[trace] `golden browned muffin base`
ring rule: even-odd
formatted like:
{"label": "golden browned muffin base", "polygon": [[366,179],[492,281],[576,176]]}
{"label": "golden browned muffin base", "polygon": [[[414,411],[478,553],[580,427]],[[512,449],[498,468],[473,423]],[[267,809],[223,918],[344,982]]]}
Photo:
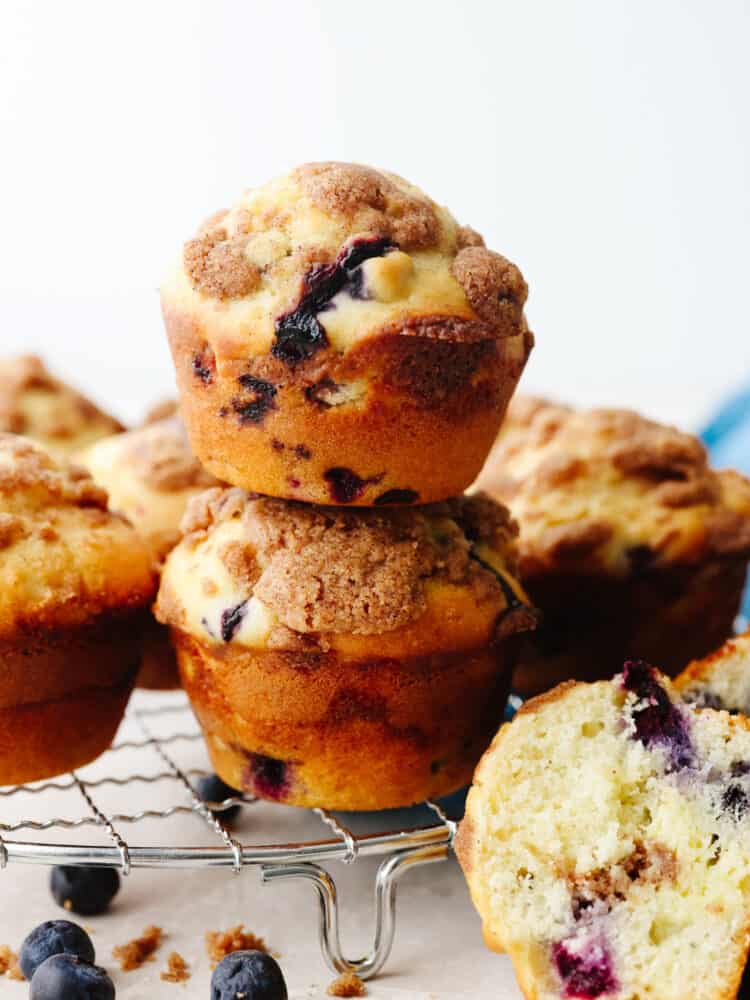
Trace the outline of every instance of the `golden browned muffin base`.
{"label": "golden browned muffin base", "polygon": [[219,371],[196,322],[190,316],[165,307],[165,319],[176,370],[181,409],[195,455],[215,477],[254,492],[320,504],[348,504],[368,506],[391,503],[427,503],[460,494],[476,478],[490,448],[534,340],[529,332],[497,340],[432,340],[428,330],[375,336],[339,356],[329,351],[293,368],[271,357],[224,362]]}
{"label": "golden browned muffin base", "polygon": [[83,765],[101,754],[110,744],[124,713],[133,684],[140,655],[140,643],[145,611],[123,614],[106,613],[91,624],[76,628],[44,631],[37,629],[24,636],[0,642],[0,784],[17,784],[46,778]]}
{"label": "golden browned muffin base", "polygon": [[515,649],[514,638],[490,647],[401,660],[344,660],[335,653],[210,648],[181,633],[173,634],[183,683],[201,723],[214,769],[231,786],[268,799],[301,806],[354,810],[374,810],[408,805],[452,792],[466,784],[502,718]]}
{"label": "golden browned muffin base", "polygon": [[110,746],[124,713],[133,686],[132,677],[124,683],[110,688],[93,688],[82,690],[56,701],[41,702],[0,709],[0,785],[20,784],[53,776],[82,766],[98,757]]}
{"label": "golden browned muffin base", "polygon": [[143,651],[136,681],[137,688],[155,690],[172,690],[180,687],[180,680],[174,651],[169,638],[169,630],[151,619],[146,627],[143,643]]}
{"label": "golden browned muffin base", "polygon": [[621,669],[625,658],[644,658],[672,677],[692,659],[702,657],[721,644],[732,633],[745,581],[746,567],[745,559],[722,559],[699,566],[653,571],[622,581],[598,577],[555,577],[527,579],[523,582],[535,604],[542,610],[542,621],[537,633],[522,638],[517,668],[513,678],[513,689],[526,698],[570,679],[589,681],[608,678]]}

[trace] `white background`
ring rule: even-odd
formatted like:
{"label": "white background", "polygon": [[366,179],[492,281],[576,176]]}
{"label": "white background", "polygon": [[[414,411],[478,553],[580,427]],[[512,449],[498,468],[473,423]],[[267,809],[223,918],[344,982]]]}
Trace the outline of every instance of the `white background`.
{"label": "white background", "polygon": [[750,138],[750,6],[744,0],[633,2],[457,2],[450,0],[292,3],[131,0],[127,4],[5,0],[0,6],[0,344],[4,352],[32,347],[128,419],[136,419],[145,401],[170,390],[172,382],[155,293],[165,268],[198,221],[248,187],[305,159],[346,158],[388,166],[417,182],[521,266],[531,286],[529,317],[539,339],[524,384],[579,401],[630,403],[657,415],[694,425],[750,368],[748,281]]}
{"label": "white background", "polygon": [[[617,2],[391,0],[305,3],[131,0],[127,3],[0,0],[0,347],[4,353],[33,349],[121,416],[135,421],[149,401],[172,391],[172,374],[160,323],[157,290],[162,272],[201,218],[234,199],[240,190],[302,161],[330,157],[386,165],[416,182],[521,266],[530,283],[529,317],[538,339],[524,385],[576,401],[633,405],[694,427],[750,370],[748,283],[750,140],[750,6],[743,0],[632,0]],[[245,920],[279,943],[295,997],[317,996],[329,978],[317,958],[310,891],[259,897],[253,883],[155,876],[153,886],[142,875],[97,940],[106,962],[108,949],[154,918],[169,928],[191,961],[199,962],[200,929]],[[390,974],[372,989],[376,997],[517,996],[506,960],[486,954],[458,872],[411,874],[403,886],[402,921]],[[10,869],[1,875],[9,903],[0,914],[0,940],[15,943],[36,921],[52,916],[42,871]],[[186,991],[156,984],[158,967],[117,987],[124,997],[206,996],[208,971],[204,963]],[[370,911],[366,877],[350,897],[358,923]],[[24,988],[3,982],[0,991],[20,995]]]}

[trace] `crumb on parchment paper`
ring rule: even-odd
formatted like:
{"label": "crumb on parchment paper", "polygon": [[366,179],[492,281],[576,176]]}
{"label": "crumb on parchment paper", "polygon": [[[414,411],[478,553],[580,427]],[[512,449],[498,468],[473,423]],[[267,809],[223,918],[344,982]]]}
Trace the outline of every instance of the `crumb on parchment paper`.
{"label": "crumb on parchment paper", "polygon": [[18,964],[18,955],[7,945],[0,945],[0,975],[7,975],[8,979],[19,981],[25,981],[25,978]]}
{"label": "crumb on parchment paper", "polygon": [[355,974],[351,972],[343,973],[327,987],[327,992],[330,996],[347,998],[350,997],[363,997],[367,995],[367,991],[364,982]]}
{"label": "crumb on parchment paper", "polygon": [[248,931],[244,931],[244,925],[240,923],[226,931],[207,931],[205,935],[206,950],[213,968],[228,954],[242,950],[255,950],[268,953],[269,949],[266,945],[264,939]]}
{"label": "crumb on parchment paper", "polygon": [[191,975],[188,964],[179,953],[172,951],[168,957],[167,964],[167,969],[160,973],[161,980],[174,983],[181,983],[187,981]]}
{"label": "crumb on parchment paper", "polygon": [[139,968],[147,961],[152,961],[155,953],[162,943],[164,936],[162,928],[153,925],[146,928],[140,937],[134,939],[123,945],[116,946],[113,950],[113,956],[120,963],[121,971],[128,972]]}

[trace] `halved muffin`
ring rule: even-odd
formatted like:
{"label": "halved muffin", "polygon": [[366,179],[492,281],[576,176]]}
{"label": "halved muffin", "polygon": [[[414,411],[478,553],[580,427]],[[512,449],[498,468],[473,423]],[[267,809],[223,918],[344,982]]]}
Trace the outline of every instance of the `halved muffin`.
{"label": "halved muffin", "polygon": [[744,717],[684,705],[666,678],[641,661],[629,661],[622,674],[609,681],[564,684],[528,702],[509,725],[503,726],[478,767],[455,847],[482,922],[487,946],[509,954],[524,995],[529,1000],[637,1000],[728,1000],[737,996],[750,942],[750,722]]}
{"label": "halved muffin", "polygon": [[523,313],[528,288],[519,270],[414,186],[393,174],[357,164],[312,162],[245,194],[231,210],[217,213],[185,244],[182,256],[162,288],[162,306],[177,376],[181,407],[196,456],[218,479],[264,494],[323,504],[377,505],[422,503],[459,495],[478,474],[534,342]]}
{"label": "halved muffin", "polygon": [[75,389],[51,375],[40,358],[32,354],[11,358],[0,359],[0,431],[27,436],[41,445],[53,455],[68,456],[101,438],[118,433],[124,429],[118,420],[107,414]]}
{"label": "halved muffin", "polygon": [[126,519],[107,511],[107,496],[81,468],[59,464],[25,438],[0,433],[0,784],[31,781],[83,765],[105,750],[114,735],[130,696],[141,651],[141,640],[156,582],[149,550]]}
{"label": "halved muffin", "polygon": [[[192,454],[182,421],[176,416],[150,423],[143,427],[99,441],[78,455],[77,460],[89,470],[96,482],[108,491],[110,509],[126,515],[151,550],[156,569],[160,569],[167,554],[181,538],[179,526],[189,500],[218,482],[203,469]],[[159,689],[179,687],[179,677],[167,630],[153,619],[149,622],[137,686]]]}
{"label": "halved muffin", "polygon": [[250,495],[239,489],[212,490],[192,502],[183,525],[186,536],[166,560],[156,607],[157,618],[171,627],[183,682],[202,725],[214,767],[230,786],[290,804],[346,809],[376,809],[406,805],[455,790],[467,782],[505,707],[517,633],[534,626],[534,618],[515,579],[515,527],[504,509],[487,498],[460,498],[427,507],[374,511],[316,507]]}
{"label": "halved muffin", "polygon": [[750,553],[750,481],[734,471],[713,471],[699,439],[626,410],[579,411],[537,399],[516,400],[477,485],[510,507],[520,526],[520,571],[522,582],[542,614],[540,628],[522,650],[514,685],[523,695],[539,692],[569,678],[590,679],[611,675],[624,655],[645,657],[673,676],[691,659],[707,654],[731,635],[739,607]]}

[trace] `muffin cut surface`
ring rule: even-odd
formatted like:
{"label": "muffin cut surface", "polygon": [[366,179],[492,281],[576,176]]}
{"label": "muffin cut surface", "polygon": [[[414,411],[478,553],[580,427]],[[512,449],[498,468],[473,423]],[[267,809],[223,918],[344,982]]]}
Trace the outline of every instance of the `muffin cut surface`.
{"label": "muffin cut surface", "polygon": [[488,945],[509,953],[525,996],[533,1000],[610,997],[619,1000],[723,1000],[734,996],[741,978],[750,941],[750,855],[746,826],[750,819],[750,723],[712,710],[696,711],[682,704],[664,676],[635,660],[612,682],[564,685],[526,704],[511,724],[502,728],[477,769],[456,848],[482,921]]}

